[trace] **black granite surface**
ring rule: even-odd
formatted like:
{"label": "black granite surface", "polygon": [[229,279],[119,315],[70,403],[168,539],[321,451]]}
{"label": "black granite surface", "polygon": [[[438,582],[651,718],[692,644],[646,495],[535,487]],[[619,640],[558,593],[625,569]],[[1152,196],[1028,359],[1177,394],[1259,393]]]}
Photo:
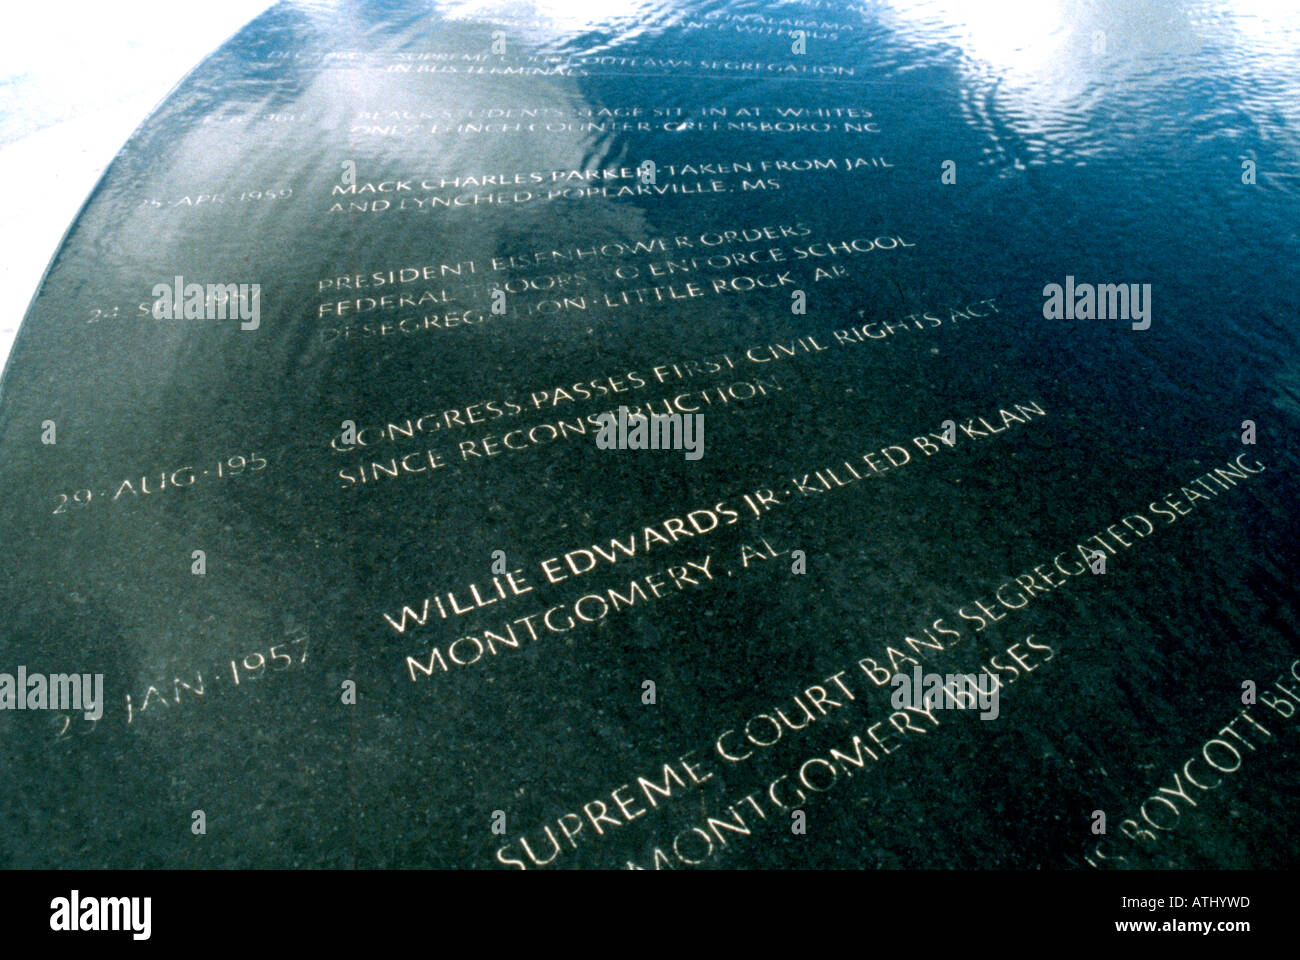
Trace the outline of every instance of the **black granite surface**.
{"label": "black granite surface", "polygon": [[[0,672],[103,674],[103,711],[0,710],[0,865],[85,867],[918,868],[1290,867],[1297,863],[1296,451],[1297,55],[1297,20],[1216,2],[1043,4],[1034,15],[946,3],[419,4],[282,2],[234,37],[183,81],[128,142],[72,227],[30,309],[0,386]],[[704,452],[598,449],[596,416],[619,407],[704,414]],[[914,669],[998,677],[998,712],[897,710],[887,678]],[[154,317],[154,285],[186,282],[259,285],[256,321]],[[1048,318],[1044,286],[1149,283],[1149,329],[1122,318]],[[1083,565],[1092,550],[1107,554],[1104,575]]]}

